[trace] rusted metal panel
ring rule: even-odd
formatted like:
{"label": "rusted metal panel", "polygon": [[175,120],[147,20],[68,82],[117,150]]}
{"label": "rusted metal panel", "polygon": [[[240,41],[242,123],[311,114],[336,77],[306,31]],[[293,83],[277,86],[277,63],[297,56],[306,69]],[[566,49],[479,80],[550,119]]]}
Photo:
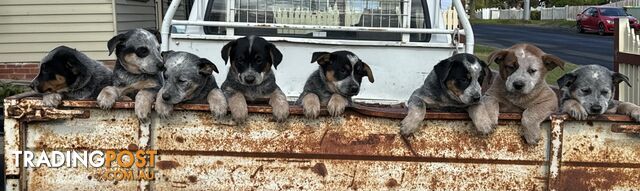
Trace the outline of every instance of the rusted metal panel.
{"label": "rusted metal panel", "polygon": [[76,168],[53,168],[41,167],[39,168],[30,168],[28,174],[28,181],[27,188],[30,190],[39,190],[37,191],[46,190],[56,191],[67,190],[112,190],[116,191],[129,190],[136,190],[138,186],[138,181],[108,181],[97,178],[103,169],[97,168],[86,168],[82,167]]}
{"label": "rusted metal panel", "polygon": [[[272,153],[322,154],[374,156],[420,157],[475,159],[521,160],[531,162],[547,160],[545,155],[548,142],[547,133],[543,133],[544,139],[539,146],[527,146],[523,143],[519,133],[520,126],[515,122],[507,122],[498,128],[494,134],[487,137],[482,137],[475,135],[470,121],[458,121],[430,120],[425,122],[423,128],[413,137],[405,140],[397,133],[400,120],[370,117],[351,112],[347,113],[344,118],[321,117],[317,119],[307,119],[301,116],[292,116],[284,123],[275,123],[269,114],[255,114],[250,116],[245,124],[237,126],[230,120],[214,120],[209,112],[177,112],[167,119],[155,121],[153,126],[155,149],[163,151],[196,151]],[[548,126],[546,122],[543,129],[548,130]]]}
{"label": "rusted metal panel", "polygon": [[16,158],[10,153],[13,151],[20,151],[20,134],[19,122],[14,119],[4,119],[4,153],[5,171],[5,175],[19,175],[20,170],[20,166],[16,166]]}
{"label": "rusted metal panel", "polygon": [[611,129],[614,124],[632,124],[630,123],[617,123],[593,121],[564,121],[564,130],[563,151],[562,158],[563,162],[578,162],[601,163],[611,165],[613,164],[640,167],[640,136],[629,134],[612,132]]}
{"label": "rusted metal panel", "polygon": [[595,167],[564,166],[561,170],[561,186],[559,190],[640,190],[640,168],[617,168]]}
{"label": "rusted metal panel", "polygon": [[473,164],[469,163],[424,163],[389,161],[327,160],[315,159],[250,158],[240,157],[166,155],[162,155],[158,167],[158,178],[152,187],[156,190],[281,190],[371,190],[387,189],[408,190],[504,190],[508,189],[517,190],[545,190],[545,168],[541,166],[529,165]]}
{"label": "rusted metal panel", "polygon": [[81,119],[63,120],[33,123],[29,123],[28,128],[27,147],[38,150],[43,149],[119,149],[125,149],[135,146],[137,149],[139,134],[139,123],[133,111],[119,110],[104,111],[104,110],[95,109],[91,111],[92,115],[90,119]]}

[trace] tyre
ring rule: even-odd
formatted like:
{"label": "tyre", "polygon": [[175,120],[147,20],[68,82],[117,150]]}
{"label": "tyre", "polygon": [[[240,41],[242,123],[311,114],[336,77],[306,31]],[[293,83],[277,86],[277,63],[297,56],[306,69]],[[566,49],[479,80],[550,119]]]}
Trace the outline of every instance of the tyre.
{"label": "tyre", "polygon": [[607,33],[605,33],[605,28],[604,24],[600,23],[599,26],[598,30],[598,34],[601,36],[603,36]]}
{"label": "tyre", "polygon": [[583,28],[584,27],[582,27],[580,22],[577,22],[576,27],[578,33],[584,33],[585,32]]}

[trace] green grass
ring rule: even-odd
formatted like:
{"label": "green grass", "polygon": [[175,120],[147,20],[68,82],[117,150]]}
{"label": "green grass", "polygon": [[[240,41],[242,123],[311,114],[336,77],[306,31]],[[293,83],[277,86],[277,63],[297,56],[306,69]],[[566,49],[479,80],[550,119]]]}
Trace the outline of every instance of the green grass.
{"label": "green grass", "polygon": [[[557,85],[556,80],[558,79],[562,76],[567,72],[574,70],[577,66],[576,64],[566,62],[565,65],[564,70],[557,68],[547,73],[546,79],[547,83],[553,85]],[[481,59],[486,61],[491,52],[492,52],[497,49],[493,47],[481,45],[476,44],[474,47],[474,54],[480,58]],[[498,66],[494,63],[489,65],[491,69],[497,70]]]}
{"label": "green grass", "polygon": [[488,20],[476,19],[472,19],[470,24],[483,24],[506,25],[510,25],[533,26],[547,27],[566,28],[571,28],[575,27],[576,23],[575,21],[557,20],[527,20],[529,21],[521,20]]}

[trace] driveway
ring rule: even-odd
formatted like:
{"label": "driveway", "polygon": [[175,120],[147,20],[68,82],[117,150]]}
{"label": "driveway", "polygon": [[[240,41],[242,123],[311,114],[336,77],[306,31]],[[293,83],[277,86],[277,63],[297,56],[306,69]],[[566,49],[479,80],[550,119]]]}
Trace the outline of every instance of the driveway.
{"label": "driveway", "polygon": [[580,65],[597,64],[612,69],[613,61],[613,36],[599,36],[595,34],[581,34],[569,29],[504,25],[473,25],[476,43],[501,48],[505,48],[517,43],[530,43],[534,44],[542,49],[547,53],[553,54],[569,62]]}

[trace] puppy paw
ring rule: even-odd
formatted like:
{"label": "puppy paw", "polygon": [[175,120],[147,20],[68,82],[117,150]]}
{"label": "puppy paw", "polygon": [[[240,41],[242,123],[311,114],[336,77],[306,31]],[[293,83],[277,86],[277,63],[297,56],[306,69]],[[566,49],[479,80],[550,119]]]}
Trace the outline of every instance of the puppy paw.
{"label": "puppy paw", "polygon": [[525,129],[524,136],[526,143],[532,145],[536,145],[540,142],[542,138],[540,134],[540,131],[534,131],[536,130],[530,131],[526,131]]}
{"label": "puppy paw", "polygon": [[405,118],[401,123],[400,134],[406,137],[411,135],[417,131],[419,127],[419,122],[412,121],[407,118]]}
{"label": "puppy paw", "polygon": [[476,121],[474,121],[474,125],[477,131],[480,135],[486,136],[492,134],[496,127],[497,127],[497,123],[490,119],[480,119]]}
{"label": "puppy paw", "polygon": [[316,118],[319,116],[321,104],[317,95],[312,93],[308,93],[310,94],[305,95],[302,101],[303,110],[306,117],[309,118]]}
{"label": "puppy paw", "polygon": [[227,114],[227,101],[220,89],[214,89],[209,92],[207,99],[209,106],[210,111],[211,111],[215,118],[220,118]]}
{"label": "puppy paw", "polygon": [[234,121],[240,123],[245,121],[248,116],[248,112],[247,105],[246,101],[244,97],[245,96],[240,93],[236,93],[228,99],[228,106]]}
{"label": "puppy paw", "polygon": [[287,100],[286,101],[286,96],[282,91],[278,89],[271,94],[269,102],[271,106],[272,106],[274,119],[278,122],[283,122],[285,121],[289,114],[289,104]]}
{"label": "puppy paw", "polygon": [[142,122],[148,121],[149,117],[150,112],[151,114],[152,106],[155,101],[155,93],[147,90],[141,90],[136,94],[135,101],[135,107],[134,109],[137,116],[139,120],[144,121]]}
{"label": "puppy paw", "polygon": [[165,119],[169,116],[173,109],[173,105],[168,104],[164,103],[165,102],[160,99],[157,99],[155,103],[155,110],[160,118]]}
{"label": "puppy paw", "polygon": [[571,117],[572,117],[577,120],[586,120],[588,116],[588,114],[583,107],[575,107],[571,109],[567,112]]}
{"label": "puppy paw", "polygon": [[97,103],[99,107],[105,110],[109,109],[113,106],[116,101],[118,97],[117,90],[112,86],[108,86],[103,89],[102,89],[97,98]]}
{"label": "puppy paw", "polygon": [[57,93],[52,93],[48,94],[45,94],[42,99],[44,106],[49,107],[56,107],[60,105],[62,101],[62,95]]}
{"label": "puppy paw", "polygon": [[328,103],[327,108],[328,111],[330,115],[335,117],[340,115],[345,112],[344,111],[346,107],[348,104],[348,100],[342,96],[337,94],[333,94]]}
{"label": "puppy paw", "polygon": [[630,113],[630,117],[634,119],[636,122],[640,123],[640,109],[637,109],[635,110]]}
{"label": "puppy paw", "polygon": [[289,112],[289,107],[288,102],[284,101],[286,102],[280,103],[278,104],[273,106],[273,113],[274,119],[278,122],[284,122],[288,118]]}

